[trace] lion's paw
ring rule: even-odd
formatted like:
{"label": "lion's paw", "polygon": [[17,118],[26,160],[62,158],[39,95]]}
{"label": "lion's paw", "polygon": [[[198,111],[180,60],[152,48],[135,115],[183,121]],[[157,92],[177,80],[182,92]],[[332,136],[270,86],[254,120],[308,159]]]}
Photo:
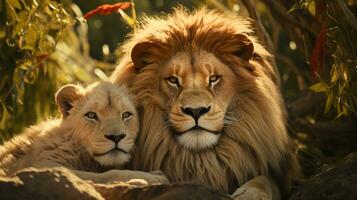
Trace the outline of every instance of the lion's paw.
{"label": "lion's paw", "polygon": [[130,179],[130,180],[125,183],[127,183],[131,185],[140,186],[146,186],[150,184],[145,180],[143,179]]}
{"label": "lion's paw", "polygon": [[159,171],[151,171],[153,172],[149,172],[148,176],[144,179],[149,182],[147,183],[154,184],[168,184],[169,182],[169,181],[166,176],[165,176],[163,172]]}
{"label": "lion's paw", "polygon": [[147,182],[144,184],[164,184],[169,183],[169,182],[165,175],[161,172],[156,171],[154,172],[135,171],[129,170],[111,170],[104,173],[101,182],[107,183],[111,183],[120,181],[123,182],[127,182],[133,180],[133,182],[137,182],[136,180],[140,179],[144,182]]}
{"label": "lion's paw", "polygon": [[232,195],[232,197],[236,200],[271,200],[271,199],[267,193],[256,188],[238,188]]}

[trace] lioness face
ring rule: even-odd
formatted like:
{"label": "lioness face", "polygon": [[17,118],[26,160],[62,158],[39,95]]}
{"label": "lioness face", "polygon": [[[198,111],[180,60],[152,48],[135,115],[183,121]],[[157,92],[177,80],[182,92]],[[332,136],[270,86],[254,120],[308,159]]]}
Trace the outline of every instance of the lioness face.
{"label": "lioness face", "polygon": [[234,97],[234,87],[236,84],[236,80],[230,68],[224,64],[212,54],[204,51],[191,54],[184,52],[177,53],[174,57],[164,64],[160,70],[162,72],[161,77],[161,88],[163,93],[170,103],[167,108],[169,115],[169,120],[176,135],[178,143],[191,150],[199,150],[213,147],[218,141],[226,120],[227,106]]}
{"label": "lioness face", "polygon": [[[136,110],[133,104],[129,98],[126,89],[121,88],[110,83],[101,83],[92,85],[85,89],[80,90],[77,85],[71,87],[77,87],[73,89],[72,96],[76,96],[72,102],[65,102],[63,105],[68,107],[64,114],[65,118],[63,123],[74,131],[75,136],[81,143],[81,144],[94,159],[104,166],[117,166],[126,163],[130,158],[130,153],[135,142],[139,126]],[[65,95],[71,96],[67,94],[63,94],[65,99]],[[61,94],[60,91],[57,96]]]}

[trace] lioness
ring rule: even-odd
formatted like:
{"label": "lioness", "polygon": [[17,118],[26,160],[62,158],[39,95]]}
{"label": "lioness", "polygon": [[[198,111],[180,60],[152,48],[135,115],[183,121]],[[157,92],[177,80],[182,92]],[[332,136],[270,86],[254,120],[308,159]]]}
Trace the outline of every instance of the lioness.
{"label": "lioness", "polygon": [[22,134],[5,143],[0,149],[0,175],[11,175],[22,169],[29,167],[48,167],[63,166],[70,169],[80,178],[98,183],[104,183],[116,181],[125,181],[138,178],[143,179],[150,183],[157,183],[166,182],[167,180],[164,176],[137,171],[121,170],[115,170],[112,168],[119,168],[129,161],[137,135],[139,128],[138,116],[134,106],[125,87],[120,87],[108,82],[103,82],[99,83],[95,83],[86,88],[76,85],[71,84],[61,87],[56,95],[56,102],[62,114],[62,119],[50,120],[29,128]]}

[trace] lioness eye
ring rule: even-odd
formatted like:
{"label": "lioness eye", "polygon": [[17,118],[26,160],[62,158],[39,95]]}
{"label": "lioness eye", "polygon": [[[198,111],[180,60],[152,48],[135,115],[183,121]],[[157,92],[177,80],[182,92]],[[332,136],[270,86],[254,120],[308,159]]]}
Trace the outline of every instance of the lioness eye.
{"label": "lioness eye", "polygon": [[132,116],[133,114],[129,112],[125,112],[122,114],[122,118],[125,119],[126,119]]}
{"label": "lioness eye", "polygon": [[97,114],[94,112],[87,112],[85,115],[85,117],[91,120],[98,120]]}
{"label": "lioness eye", "polygon": [[171,76],[167,78],[168,83],[171,85],[179,86],[179,82],[178,78],[174,76]]}
{"label": "lioness eye", "polygon": [[216,82],[217,84],[220,79],[222,77],[218,75],[213,75],[209,77],[209,85],[211,85],[211,86],[216,84]]}

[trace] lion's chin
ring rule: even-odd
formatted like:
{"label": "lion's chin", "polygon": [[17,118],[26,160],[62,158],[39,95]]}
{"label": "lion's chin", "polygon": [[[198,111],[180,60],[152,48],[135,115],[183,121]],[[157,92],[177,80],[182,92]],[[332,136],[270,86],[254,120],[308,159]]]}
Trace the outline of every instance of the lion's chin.
{"label": "lion's chin", "polygon": [[217,134],[203,130],[193,130],[177,135],[176,136],[177,140],[179,144],[190,150],[202,150],[211,148],[216,145],[221,134]]}
{"label": "lion's chin", "polygon": [[94,156],[94,159],[99,163],[104,166],[120,166],[128,162],[130,158],[130,155],[122,152],[110,152],[112,153],[103,154],[105,155]]}

